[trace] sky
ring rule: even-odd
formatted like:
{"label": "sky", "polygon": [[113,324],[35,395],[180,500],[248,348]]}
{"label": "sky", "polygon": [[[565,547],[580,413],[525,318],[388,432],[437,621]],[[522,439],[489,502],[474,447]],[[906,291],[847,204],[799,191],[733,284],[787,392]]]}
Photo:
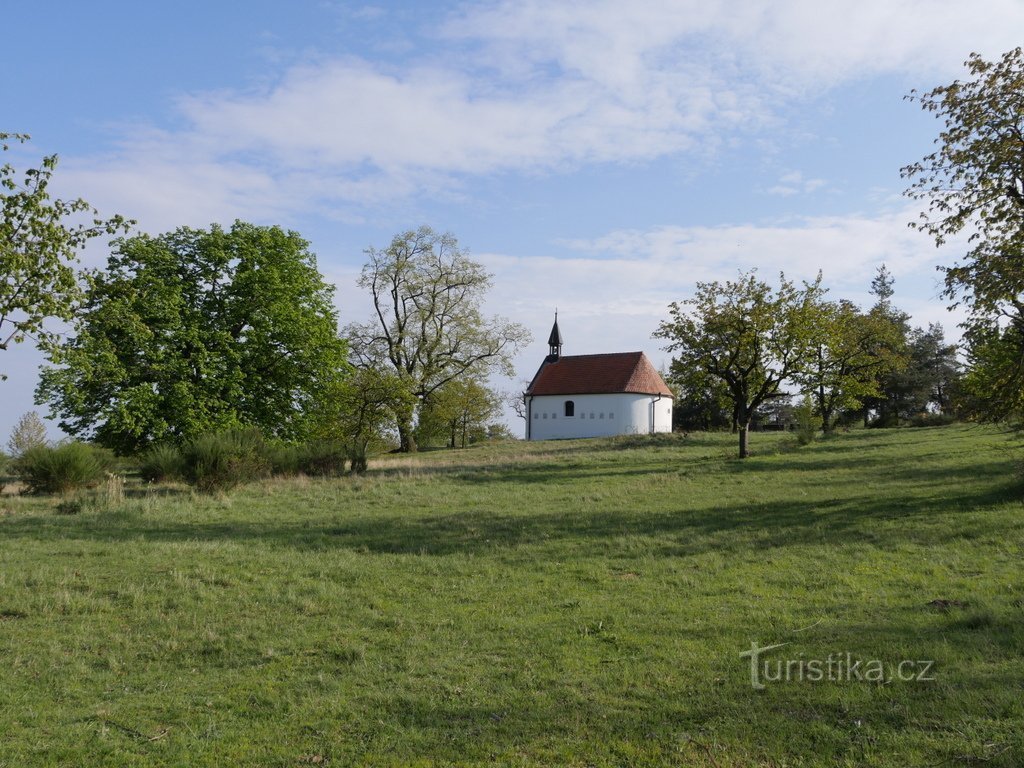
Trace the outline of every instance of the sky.
{"label": "sky", "polygon": [[[370,303],[355,283],[369,247],[385,248],[395,234],[424,224],[451,233],[494,276],[484,309],[528,326],[535,341],[516,358],[517,379],[530,379],[541,361],[556,306],[567,354],[644,350],[659,367],[671,359],[652,335],[672,302],[690,298],[698,281],[725,280],[754,267],[764,279],[813,279],[820,269],[831,296],[870,305],[869,281],[883,262],[895,276],[895,302],[919,325],[941,321],[951,338],[961,317],[947,311],[937,266],[956,261],[961,243],[940,248],[908,226],[921,207],[904,196],[900,168],[928,154],[942,125],[905,96],[963,77],[970,52],[993,58],[1019,44],[1024,32],[1023,0],[827,0],[537,0],[481,2],[334,2],[326,0],[177,0],[173,3],[53,0],[5,7],[0,89],[0,131],[31,133],[32,141],[6,158],[25,168],[52,152],[61,157],[52,188],[63,197],[84,197],[106,216],[118,213],[137,220],[136,230],[153,234],[242,220],[294,229],[310,241],[322,273],[334,285],[341,324],[369,319]],[[28,344],[0,353],[0,443],[33,404],[41,355]],[[102,266],[109,250],[95,241],[82,258],[86,266]],[[494,382],[510,392],[522,386],[516,379]]]}

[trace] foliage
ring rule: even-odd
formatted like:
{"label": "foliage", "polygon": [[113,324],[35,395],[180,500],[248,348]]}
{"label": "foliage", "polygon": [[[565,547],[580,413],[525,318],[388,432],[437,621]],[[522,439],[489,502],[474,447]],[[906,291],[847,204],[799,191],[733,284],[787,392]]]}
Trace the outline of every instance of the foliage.
{"label": "foliage", "polygon": [[30,449],[46,445],[48,441],[46,427],[36,411],[26,413],[20,417],[13,430],[8,442],[8,448],[12,456],[16,457],[20,456]]}
{"label": "foliage", "polygon": [[817,434],[818,426],[815,420],[815,407],[813,399],[809,395],[805,395],[798,406],[794,409],[794,413],[796,420],[796,434],[797,440],[800,445],[808,445],[813,441]]}
{"label": "foliage", "polygon": [[140,457],[139,470],[140,476],[144,481],[154,483],[165,482],[182,479],[185,473],[182,452],[179,446],[173,443],[158,443],[147,448]]}
{"label": "foliage", "polygon": [[117,241],[105,271],[92,272],[77,332],[50,354],[54,365],[43,370],[36,401],[49,403],[69,435],[88,436],[123,453],[134,453],[154,442],[186,441],[207,432],[244,425],[256,427],[269,436],[289,440],[309,438],[326,395],[348,371],[346,345],[339,339],[331,286],[324,282],[306,242],[294,232],[236,222],[228,232],[214,225],[208,231],[185,228],[155,238],[143,235]]}
{"label": "foliage", "polygon": [[[972,377],[1000,385],[986,392],[977,391],[984,415],[999,419],[1018,409],[1024,385],[1024,347],[1008,348],[1024,339],[1024,163],[1024,103],[1019,96],[1024,88],[1024,52],[1019,46],[991,63],[974,52],[965,63],[969,77],[921,94],[914,90],[908,98],[919,102],[923,109],[943,119],[944,125],[936,141],[937,149],[921,160],[902,169],[903,176],[911,182],[905,194],[927,205],[914,226],[942,245],[961,233],[967,235],[966,253],[959,262],[945,269],[945,295],[956,305],[962,302],[970,312],[964,339],[969,347],[988,347],[970,355],[976,362],[1001,369],[975,372]],[[1003,351],[992,355],[993,326],[1019,329],[1002,335]]]}
{"label": "foliage", "polygon": [[415,401],[402,378],[395,374],[372,368],[360,368],[348,379],[339,383],[321,412],[319,437],[343,445],[351,463],[352,472],[360,473],[367,471],[369,453],[389,447],[390,435],[398,413],[404,413],[411,408]]}
{"label": "foliage", "polygon": [[[20,343],[29,337],[49,345],[57,336],[43,327],[47,319],[71,320],[81,293],[74,266],[80,252],[89,240],[100,235],[126,231],[132,223],[118,216],[104,221],[96,217],[98,212],[82,199],[66,200],[51,198],[48,188],[57,165],[57,155],[43,157],[39,168],[31,168],[20,174],[9,162],[0,166],[0,319],[0,350],[6,350],[11,343]],[[25,142],[29,137],[23,134],[0,133],[0,151],[9,151],[9,141]],[[72,223],[83,217],[91,217],[90,223]]]}
{"label": "foliage", "polygon": [[674,393],[673,418],[673,430],[682,431],[697,430],[708,431],[733,428],[733,415],[734,411],[727,386],[722,379],[711,374],[706,369],[681,364],[678,359],[672,362],[666,381]]}
{"label": "foliage", "polygon": [[293,476],[302,474],[313,477],[337,476],[343,474],[348,456],[345,445],[339,441],[326,439],[297,444],[277,444],[267,446],[267,456],[272,474],[276,476]]}
{"label": "foliage", "polygon": [[182,449],[182,462],[185,478],[203,492],[224,491],[269,475],[271,469],[264,440],[259,430],[252,428],[238,428],[204,434],[185,444]]}
{"label": "foliage", "polygon": [[492,280],[481,264],[474,262],[451,234],[438,234],[426,226],[396,235],[387,250],[367,249],[368,258],[357,284],[370,291],[376,314],[371,322],[349,325],[345,330],[355,361],[363,368],[393,371],[409,395],[394,412],[402,451],[416,451],[414,430],[417,402],[427,402],[435,392],[448,383],[465,376],[482,376],[493,370],[512,376],[512,357],[531,338],[526,328],[499,317],[485,318],[480,307]]}
{"label": "foliage", "polygon": [[736,281],[698,283],[695,298],[670,304],[670,320],[663,321],[654,335],[669,341],[666,350],[678,353],[673,363],[674,368],[700,370],[724,383],[731,401],[739,433],[739,457],[748,456],[747,434],[753,414],[766,400],[781,396],[780,385],[806,370],[817,344],[822,290],[819,279],[799,289],[782,276],[776,292],[750,272],[740,275]]}
{"label": "foliage", "polygon": [[889,372],[881,382],[881,396],[879,400],[879,414],[876,426],[896,426],[913,418],[918,414],[932,410],[950,414],[953,409],[952,392],[957,389],[960,376],[959,364],[956,358],[957,346],[945,343],[943,327],[938,324],[930,324],[928,329],[917,328],[910,331],[906,339],[904,366]]}
{"label": "foliage", "polygon": [[502,403],[501,398],[478,379],[462,378],[449,382],[434,392],[421,408],[416,432],[418,443],[422,445],[438,439],[442,439],[447,448],[466,447],[468,443],[486,439],[488,424],[497,416]]}
{"label": "foliage", "polygon": [[29,448],[14,461],[15,473],[30,493],[65,493],[81,488],[97,485],[115,466],[114,457],[109,451],[97,446],[78,441],[69,441],[54,446],[40,445]]}
{"label": "foliage", "polygon": [[901,365],[897,352],[902,342],[897,324],[893,323],[887,313],[877,310],[864,314],[850,301],[822,302],[818,330],[818,340],[809,365],[797,378],[804,389],[812,394],[823,432],[830,433],[840,412],[859,409],[869,397],[879,396],[879,379]]}
{"label": "foliage", "polygon": [[299,469],[302,474],[315,477],[337,476],[343,474],[348,456],[346,446],[341,442],[334,440],[313,440],[302,445],[299,452]]}

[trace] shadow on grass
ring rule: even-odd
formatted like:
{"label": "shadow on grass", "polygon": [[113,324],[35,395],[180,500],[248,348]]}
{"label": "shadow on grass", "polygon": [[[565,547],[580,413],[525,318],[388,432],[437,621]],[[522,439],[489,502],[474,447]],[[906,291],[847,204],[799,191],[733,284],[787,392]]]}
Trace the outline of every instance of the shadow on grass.
{"label": "shadow on grass", "polygon": [[[490,510],[454,512],[430,511],[405,514],[359,514],[349,519],[332,512],[308,517],[289,524],[239,520],[211,523],[176,523],[145,518],[128,508],[114,512],[68,518],[37,515],[0,522],[3,539],[124,541],[167,542],[251,541],[266,545],[310,549],[345,548],[385,554],[441,555],[483,553],[534,547],[568,542],[581,557],[596,549],[607,553],[608,540],[624,537],[650,537],[652,550],[664,556],[691,556],[710,551],[759,550],[803,544],[849,544],[861,542],[890,548],[877,531],[877,523],[899,519],[907,522],[893,548],[911,540],[920,544],[937,544],[969,535],[973,538],[1001,535],[1016,527],[1010,518],[983,526],[973,518],[969,529],[951,523],[941,526],[916,526],[936,512],[958,513],[1020,499],[1022,490],[1017,479],[1008,480],[994,468],[964,468],[964,478],[984,476],[992,481],[985,489],[951,496],[948,483],[939,495],[878,498],[870,494],[827,501],[785,501],[715,504],[672,512],[654,512],[603,502],[604,509],[562,512],[508,513]],[[536,482],[551,482],[550,473],[538,469]],[[955,483],[955,476],[935,469],[936,477]],[[930,479],[922,474],[916,480],[927,485]],[[645,474],[623,468],[622,474]]]}

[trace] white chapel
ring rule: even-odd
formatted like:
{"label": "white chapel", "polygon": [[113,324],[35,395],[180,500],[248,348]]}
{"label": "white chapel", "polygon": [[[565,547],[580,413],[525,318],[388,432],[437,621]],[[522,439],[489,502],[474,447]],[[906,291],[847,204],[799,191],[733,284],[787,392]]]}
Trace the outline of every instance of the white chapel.
{"label": "white chapel", "polygon": [[600,437],[616,435],[670,432],[672,427],[673,394],[643,351],[635,352],[564,356],[560,353],[563,344],[556,313],[555,321],[548,340],[549,352],[524,394],[526,422],[526,440],[539,440]]}

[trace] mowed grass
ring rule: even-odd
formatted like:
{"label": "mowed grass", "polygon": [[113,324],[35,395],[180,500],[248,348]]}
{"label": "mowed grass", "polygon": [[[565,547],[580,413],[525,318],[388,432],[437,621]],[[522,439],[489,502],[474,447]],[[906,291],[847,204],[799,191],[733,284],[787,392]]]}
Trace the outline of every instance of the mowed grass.
{"label": "mowed grass", "polygon": [[[60,515],[54,499],[3,498],[0,503],[0,766],[55,765],[684,765],[707,766],[895,765],[1014,766],[1024,763],[1024,512],[1019,439],[991,428],[957,426],[901,431],[857,431],[797,449],[786,435],[753,435],[754,458],[738,462],[732,435],[700,435],[509,445],[380,460],[364,479],[272,481],[213,499],[175,488],[152,489],[111,510]],[[739,656],[752,644],[789,644],[764,655],[772,662],[848,659],[883,664],[890,678],[901,661],[933,661],[927,680],[789,679],[752,688],[750,661]]]}

